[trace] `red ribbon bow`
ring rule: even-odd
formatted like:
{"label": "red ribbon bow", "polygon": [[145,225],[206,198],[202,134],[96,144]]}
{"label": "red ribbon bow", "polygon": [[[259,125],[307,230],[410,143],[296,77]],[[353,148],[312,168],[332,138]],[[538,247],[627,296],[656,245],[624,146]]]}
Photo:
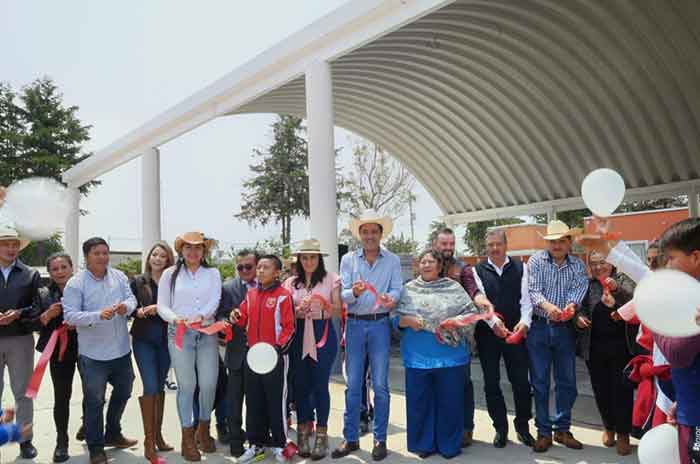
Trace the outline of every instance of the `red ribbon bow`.
{"label": "red ribbon bow", "polygon": [[[207,335],[213,335],[221,332],[225,333],[224,342],[227,343],[231,341],[233,337],[232,327],[224,321],[219,321],[204,327],[201,322],[194,322],[189,325],[190,330],[191,329]],[[175,345],[178,350],[182,351],[184,336],[188,328],[187,323],[181,322],[177,324],[175,340]]]}
{"label": "red ribbon bow", "polygon": [[36,398],[47,366],[55,350],[56,344],[60,342],[59,349],[59,361],[63,361],[64,356],[68,345],[68,326],[64,322],[57,328],[52,333],[38,361],[24,396],[32,399]]}
{"label": "red ribbon bow", "polygon": [[641,428],[647,421],[650,416],[654,413],[657,393],[654,378],[657,377],[661,380],[670,380],[671,376],[671,369],[669,365],[654,366],[652,357],[648,355],[638,355],[630,360],[625,370],[628,374],[628,378],[633,382],[638,383],[637,395],[634,403],[632,421],[633,426]]}
{"label": "red ribbon bow", "polygon": [[293,441],[289,441],[285,447],[282,452],[282,454],[287,460],[291,460],[298,452],[298,447]]}
{"label": "red ribbon bow", "polygon": [[440,343],[444,342],[440,334],[440,330],[447,330],[452,331],[489,318],[489,315],[486,313],[476,313],[474,314],[470,314],[462,318],[458,319],[451,318],[441,322],[435,331],[436,337]]}

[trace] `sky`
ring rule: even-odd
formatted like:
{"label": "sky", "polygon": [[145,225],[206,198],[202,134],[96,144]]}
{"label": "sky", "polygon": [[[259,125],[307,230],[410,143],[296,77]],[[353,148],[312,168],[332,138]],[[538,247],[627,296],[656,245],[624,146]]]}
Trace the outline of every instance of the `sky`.
{"label": "sky", "polygon": [[[183,0],[96,2],[84,0],[61,2],[0,0],[0,78],[17,89],[42,75],[54,79],[64,96],[64,104],[78,106],[81,121],[92,126],[87,151],[97,151],[299,30],[343,4],[346,0],[308,0],[289,2],[276,0],[187,2]],[[198,229],[219,240],[222,247],[252,245],[258,240],[280,236],[279,226],[253,227],[233,217],[240,209],[242,184],[249,176],[253,150],[271,144],[271,124],[276,116],[268,114],[226,116],[213,121],[161,147],[161,201],[163,238],[172,242],[178,233]],[[80,205],[90,213],[80,220],[81,241],[96,235],[106,237],[114,250],[141,251],[140,159],[136,159],[99,178],[102,182]],[[415,239],[422,244],[429,233],[429,224],[442,213],[426,191],[419,184],[416,205]],[[293,221],[292,240],[299,240],[308,236],[309,228],[303,220]],[[408,214],[396,221],[395,233],[410,234]],[[352,133],[336,128],[336,146],[347,146]],[[349,150],[342,151],[339,165],[349,166]]]}

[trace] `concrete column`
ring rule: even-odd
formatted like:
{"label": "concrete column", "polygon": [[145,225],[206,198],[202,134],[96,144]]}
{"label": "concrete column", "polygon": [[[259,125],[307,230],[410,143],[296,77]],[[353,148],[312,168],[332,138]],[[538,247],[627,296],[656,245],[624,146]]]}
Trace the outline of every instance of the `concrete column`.
{"label": "concrete column", "polygon": [[70,206],[69,214],[66,221],[64,239],[64,247],[66,252],[71,256],[76,272],[80,266],[81,260],[79,227],[80,217],[80,191],[76,188],[68,188],[68,195]]}
{"label": "concrete column", "polygon": [[334,116],[331,71],[329,63],[319,61],[312,64],[306,71],[306,105],[307,111],[309,186],[311,234],[320,241],[323,249],[330,254],[325,260],[327,270],[338,271],[336,186],[334,131]]}
{"label": "concrete column", "polygon": [[556,209],[552,207],[553,208],[549,208],[547,212],[547,223],[548,223],[553,220],[556,220],[557,218],[557,214]]}
{"label": "concrete column", "polygon": [[698,186],[694,186],[689,190],[688,194],[689,216],[691,218],[698,218],[700,211],[700,205],[698,195]]}
{"label": "concrete column", "polygon": [[151,148],[141,156],[142,212],[142,264],[145,265],[146,259],[146,254],[155,241],[161,240],[161,220],[160,197],[160,157],[158,148]]}

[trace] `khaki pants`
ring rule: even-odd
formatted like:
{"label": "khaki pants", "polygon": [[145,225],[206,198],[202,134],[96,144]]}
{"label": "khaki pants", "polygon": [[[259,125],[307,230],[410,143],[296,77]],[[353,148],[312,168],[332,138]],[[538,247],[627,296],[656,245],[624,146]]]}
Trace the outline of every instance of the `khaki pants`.
{"label": "khaki pants", "polygon": [[[27,335],[0,337],[0,398],[2,398],[4,386],[4,379],[5,367],[8,367],[11,388],[15,399],[15,404],[3,404],[3,409],[12,407],[16,409],[16,421],[20,427],[31,424],[33,420],[33,401],[25,395],[34,367],[34,339],[32,334]],[[27,440],[31,440],[31,435]]]}

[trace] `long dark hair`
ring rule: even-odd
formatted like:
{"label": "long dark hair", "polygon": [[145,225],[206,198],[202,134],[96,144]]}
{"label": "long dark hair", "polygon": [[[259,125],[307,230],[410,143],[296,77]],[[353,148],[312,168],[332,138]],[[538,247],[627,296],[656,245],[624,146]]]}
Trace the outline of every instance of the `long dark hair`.
{"label": "long dark hair", "polygon": [[[170,286],[171,298],[174,299],[174,295],[176,283],[177,278],[185,262],[183,255],[181,254],[182,250],[178,254],[178,258],[175,264],[175,269],[171,277]],[[206,251],[203,247],[203,255],[200,264],[202,267],[207,268],[211,267],[206,258]]]}
{"label": "long dark hair", "polygon": [[[319,254],[318,265],[311,276],[310,288],[314,288],[316,285],[321,283],[327,274],[324,263],[323,256]],[[294,288],[300,288],[306,286],[306,273],[301,262],[301,254],[297,256],[297,260],[294,264],[296,272],[296,276],[293,282]]]}

